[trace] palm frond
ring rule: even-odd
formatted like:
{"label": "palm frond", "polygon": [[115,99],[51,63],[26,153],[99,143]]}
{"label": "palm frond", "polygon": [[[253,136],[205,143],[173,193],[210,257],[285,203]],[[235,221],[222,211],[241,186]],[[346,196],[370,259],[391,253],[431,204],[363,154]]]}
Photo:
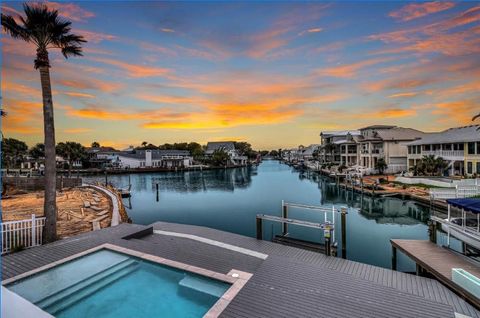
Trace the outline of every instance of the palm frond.
{"label": "palm frond", "polygon": [[474,121],[478,118],[480,118],[480,113],[476,115],[472,118],[472,121]]}
{"label": "palm frond", "polygon": [[0,117],[3,117],[7,116],[7,113],[3,110],[0,109]]}
{"label": "palm frond", "polygon": [[24,40],[28,42],[30,39],[30,35],[26,28],[18,24],[12,16],[6,15],[2,13],[1,16],[1,24],[5,32],[9,34],[13,38],[19,38]]}
{"label": "palm frond", "polygon": [[83,56],[82,52],[82,48],[80,46],[70,45],[72,46],[67,46],[62,48],[61,51],[65,58],[67,58],[70,56]]}

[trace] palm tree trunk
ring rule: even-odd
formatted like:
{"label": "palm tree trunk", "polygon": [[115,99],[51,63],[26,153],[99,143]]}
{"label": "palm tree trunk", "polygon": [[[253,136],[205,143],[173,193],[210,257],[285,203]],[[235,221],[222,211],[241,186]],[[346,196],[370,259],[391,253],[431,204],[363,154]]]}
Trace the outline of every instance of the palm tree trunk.
{"label": "palm tree trunk", "polygon": [[43,101],[44,126],[45,148],[45,187],[44,208],[44,212],[46,219],[44,235],[45,242],[51,242],[56,240],[56,219],[57,215],[56,202],[56,160],[55,139],[54,116],[50,77],[48,65],[39,67],[42,91]]}

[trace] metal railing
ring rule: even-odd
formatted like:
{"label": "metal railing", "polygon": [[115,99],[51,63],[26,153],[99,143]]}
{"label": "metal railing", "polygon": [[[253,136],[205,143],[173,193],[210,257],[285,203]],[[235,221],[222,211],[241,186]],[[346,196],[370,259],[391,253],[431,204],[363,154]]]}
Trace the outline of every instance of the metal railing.
{"label": "metal railing", "polygon": [[470,185],[464,185],[460,186],[458,185],[454,188],[442,188],[430,189],[430,198],[436,200],[434,199],[440,200],[444,199],[463,198],[478,196],[480,195],[480,186]]}
{"label": "metal railing", "polygon": [[4,254],[18,248],[26,248],[41,245],[43,236],[43,229],[45,225],[45,217],[37,218],[32,213],[32,218],[30,219],[16,221],[2,222],[1,225],[1,241],[2,249],[1,253]]}

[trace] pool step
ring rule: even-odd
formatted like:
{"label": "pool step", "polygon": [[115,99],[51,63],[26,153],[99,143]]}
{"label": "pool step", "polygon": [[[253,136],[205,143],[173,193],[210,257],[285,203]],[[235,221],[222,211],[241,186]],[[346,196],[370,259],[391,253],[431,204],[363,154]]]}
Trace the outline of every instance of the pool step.
{"label": "pool step", "polygon": [[88,278],[78,283],[60,291],[36,303],[36,305],[53,315],[79,301],[89,296],[104,287],[129,274],[138,268],[138,263],[136,260],[128,259]]}
{"label": "pool step", "polygon": [[207,278],[203,278],[198,276],[190,275],[186,274],[185,276],[179,283],[180,286],[187,288],[216,297],[220,298],[225,292],[225,287]]}

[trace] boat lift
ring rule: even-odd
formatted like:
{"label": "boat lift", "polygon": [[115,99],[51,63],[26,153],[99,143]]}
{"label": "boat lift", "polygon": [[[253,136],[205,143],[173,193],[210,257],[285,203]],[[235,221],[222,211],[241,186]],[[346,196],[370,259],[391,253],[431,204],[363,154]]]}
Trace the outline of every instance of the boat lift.
{"label": "boat lift", "polygon": [[[286,202],[282,199],[282,215],[281,217],[262,214],[258,214],[256,218],[256,227],[257,239],[263,239],[263,230],[262,221],[264,220],[282,223],[282,234],[277,241],[284,243],[295,243],[297,246],[300,242],[308,247],[312,247],[315,243],[302,241],[294,239],[288,237],[288,226],[289,224],[318,229],[323,230],[323,236],[325,239],[325,253],[330,256],[331,252],[331,245],[336,246],[335,233],[335,213],[341,213],[341,224],[342,246],[342,257],[346,259],[346,221],[347,207],[330,207],[306,205],[304,204]],[[300,220],[292,219],[288,217],[288,211],[289,207],[311,210],[318,212],[324,213],[324,223],[318,223]],[[331,222],[329,219],[329,214],[331,214]]]}

